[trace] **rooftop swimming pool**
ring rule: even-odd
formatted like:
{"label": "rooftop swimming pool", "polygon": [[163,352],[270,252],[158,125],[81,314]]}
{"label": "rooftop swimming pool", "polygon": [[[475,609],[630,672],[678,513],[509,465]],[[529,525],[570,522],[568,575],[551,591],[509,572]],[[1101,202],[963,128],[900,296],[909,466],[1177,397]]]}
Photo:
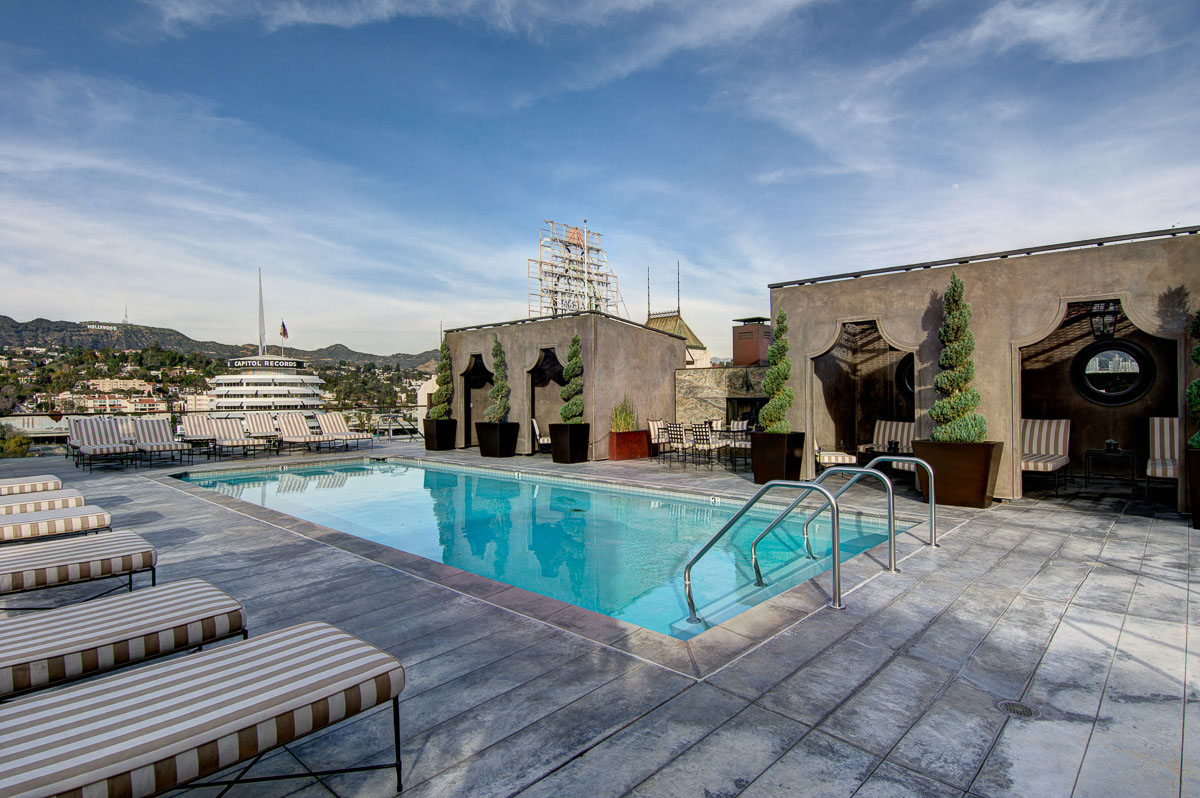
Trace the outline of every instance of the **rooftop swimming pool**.
{"label": "rooftop swimming pool", "polygon": [[[829,569],[832,562],[828,512],[810,527],[810,546],[816,560],[806,556],[800,516],[788,520],[760,544],[759,557],[767,587],[757,588],[749,557],[750,542],[775,516],[779,509],[752,510],[693,568],[692,583],[702,624],[688,623],[682,576],[685,564],[740,507],[741,502],[556,480],[423,463],[358,462],[327,466],[185,475],[190,483],[641,626],[680,639],[687,639]],[[888,539],[885,522],[842,513],[840,530],[843,561]]]}

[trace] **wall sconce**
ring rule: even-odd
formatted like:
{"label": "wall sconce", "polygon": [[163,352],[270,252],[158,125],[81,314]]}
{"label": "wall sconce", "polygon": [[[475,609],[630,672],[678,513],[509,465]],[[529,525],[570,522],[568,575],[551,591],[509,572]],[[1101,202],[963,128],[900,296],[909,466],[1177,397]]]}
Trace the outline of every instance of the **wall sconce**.
{"label": "wall sconce", "polygon": [[1092,332],[1094,339],[1112,338],[1115,334],[1116,323],[1119,306],[1116,301],[1093,302],[1089,317]]}

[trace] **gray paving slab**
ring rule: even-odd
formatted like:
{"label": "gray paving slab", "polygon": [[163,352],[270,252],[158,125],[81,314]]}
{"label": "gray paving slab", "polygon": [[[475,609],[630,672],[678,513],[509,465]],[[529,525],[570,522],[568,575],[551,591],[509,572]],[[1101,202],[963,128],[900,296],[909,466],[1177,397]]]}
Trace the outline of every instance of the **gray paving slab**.
{"label": "gray paving slab", "polygon": [[963,791],[954,788],[885,760],[872,774],[855,794],[855,798],[959,798],[964,795]]}
{"label": "gray paving slab", "polygon": [[889,760],[954,786],[965,789],[969,787],[995,740],[1007,717],[996,707],[996,697],[981,690],[961,679],[955,679],[918,720],[906,729],[903,737],[888,756]]}
{"label": "gray paving slab", "polygon": [[769,798],[800,793],[831,798],[853,795],[872,772],[879,761],[878,757],[814,730],[788,751],[741,793],[742,798]]}

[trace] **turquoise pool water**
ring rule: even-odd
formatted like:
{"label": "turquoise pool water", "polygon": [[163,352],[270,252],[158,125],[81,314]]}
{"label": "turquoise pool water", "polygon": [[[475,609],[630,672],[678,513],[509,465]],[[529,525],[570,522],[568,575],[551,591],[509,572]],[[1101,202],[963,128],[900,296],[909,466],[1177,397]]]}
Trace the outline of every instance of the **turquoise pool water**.
{"label": "turquoise pool water", "polygon": [[[703,625],[688,624],[682,577],[685,564],[740,507],[740,503],[706,500],[677,494],[629,492],[581,482],[566,484],[439,466],[378,462],[360,462],[334,466],[186,476],[187,482],[636,624],[684,640],[828,569],[832,563],[828,514],[810,527],[810,543],[817,560],[806,558],[799,521],[788,521],[760,544],[759,555],[767,587],[756,588],[749,558],[749,544],[778,511],[749,512],[692,571],[692,584]],[[886,525],[843,514],[841,526],[842,561],[886,540]]]}

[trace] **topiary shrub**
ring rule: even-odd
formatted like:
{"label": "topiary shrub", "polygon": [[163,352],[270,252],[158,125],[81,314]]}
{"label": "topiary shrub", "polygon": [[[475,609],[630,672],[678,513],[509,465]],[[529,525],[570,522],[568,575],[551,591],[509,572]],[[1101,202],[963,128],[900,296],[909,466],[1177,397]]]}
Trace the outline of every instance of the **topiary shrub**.
{"label": "topiary shrub", "polygon": [[[1195,379],[1187,387],[1185,393],[1186,404],[1194,420],[1200,425],[1200,379]],[[1196,366],[1200,368],[1200,310],[1194,315],[1190,328],[1190,334],[1195,343],[1190,353],[1190,358]],[[1198,429],[1188,441],[1187,446],[1193,449],[1200,449],[1200,429]],[[1193,507],[1193,512],[1197,511]]]}
{"label": "topiary shrub", "polygon": [[582,374],[583,366],[582,362],[580,338],[577,331],[573,336],[569,347],[566,364],[563,369],[563,376],[568,382],[560,391],[560,396],[565,403],[560,410],[560,417],[563,423],[572,424],[582,423],[584,406],[582,396],[583,385]]}
{"label": "topiary shrub", "polygon": [[937,334],[944,347],[937,362],[942,370],[934,379],[934,387],[941,396],[930,408],[929,415],[936,425],[930,436],[933,441],[964,443],[982,442],[987,436],[987,423],[983,416],[973,412],[982,400],[979,391],[970,386],[975,376],[975,367],[971,357],[975,347],[975,340],[969,328],[972,315],[971,306],[964,299],[965,285],[956,273],[952,273],[951,281],[943,299],[945,318]]}
{"label": "topiary shrub", "polygon": [[507,378],[507,370],[504,352],[495,332],[493,336],[494,341],[492,350],[493,366],[493,386],[488,395],[491,404],[485,413],[485,421],[492,423],[506,422],[510,410],[509,399],[510,390]]}
{"label": "topiary shrub", "polygon": [[769,397],[768,401],[759,412],[758,421],[764,431],[772,433],[791,433],[790,424],[786,418],[786,411],[792,406],[794,399],[794,390],[786,384],[790,377],[791,361],[788,355],[789,347],[787,339],[787,317],[784,310],[780,308],[772,334],[772,342],[768,351],[768,368],[763,381],[763,391]]}
{"label": "topiary shrub", "polygon": [[448,418],[450,414],[450,402],[453,390],[453,383],[451,357],[449,349],[444,337],[440,347],[440,353],[436,377],[437,388],[431,396],[428,417],[435,420]]}

